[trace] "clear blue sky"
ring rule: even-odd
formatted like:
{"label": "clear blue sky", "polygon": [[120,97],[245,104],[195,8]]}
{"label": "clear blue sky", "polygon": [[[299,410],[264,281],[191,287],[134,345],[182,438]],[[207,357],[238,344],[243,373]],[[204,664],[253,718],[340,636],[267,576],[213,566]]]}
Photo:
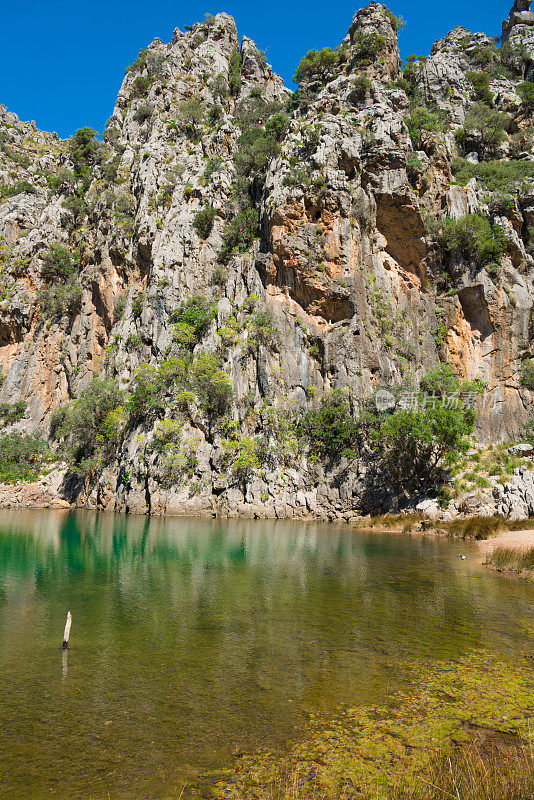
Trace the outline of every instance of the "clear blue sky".
{"label": "clear blue sky", "polygon": [[[204,18],[205,12],[227,11],[235,17],[240,35],[250,36],[267,55],[267,59],[293,89],[291,78],[300,59],[309,49],[337,45],[345,35],[355,12],[364,2],[355,5],[347,0],[326,3],[315,0],[270,0],[269,4],[246,0],[205,0],[178,1],[162,0],[95,0],[88,2],[57,0],[20,0],[3,4],[2,17],[3,36],[0,51],[0,101],[24,120],[34,119],[39,127],[66,137],[83,125],[89,125],[101,132],[111,112],[126,66],[135,60],[138,51],[158,35],[164,42],[170,41],[174,29]],[[401,55],[428,53],[434,40],[441,37],[458,24],[491,35],[500,35],[502,21],[507,15],[514,0],[454,0],[442,1],[390,0],[390,9],[408,21],[400,36]]]}

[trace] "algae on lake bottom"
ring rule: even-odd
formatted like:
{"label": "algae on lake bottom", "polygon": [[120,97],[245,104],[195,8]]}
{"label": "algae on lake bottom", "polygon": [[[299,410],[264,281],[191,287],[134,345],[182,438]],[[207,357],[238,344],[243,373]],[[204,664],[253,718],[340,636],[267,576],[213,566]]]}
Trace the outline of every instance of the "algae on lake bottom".
{"label": "algae on lake bottom", "polygon": [[238,758],[233,773],[227,773],[212,791],[212,796],[219,798],[260,798],[277,796],[277,787],[297,782],[299,797],[360,797],[371,789],[385,791],[402,777],[417,781],[432,758],[458,744],[469,742],[473,726],[480,726],[516,734],[519,742],[527,744],[531,735],[530,717],[534,715],[534,662],[527,656],[507,661],[497,659],[481,650],[455,663],[411,661],[407,666],[413,677],[410,689],[392,693],[385,705],[339,709],[335,716],[328,720],[313,714],[301,738],[284,757],[263,750]]}

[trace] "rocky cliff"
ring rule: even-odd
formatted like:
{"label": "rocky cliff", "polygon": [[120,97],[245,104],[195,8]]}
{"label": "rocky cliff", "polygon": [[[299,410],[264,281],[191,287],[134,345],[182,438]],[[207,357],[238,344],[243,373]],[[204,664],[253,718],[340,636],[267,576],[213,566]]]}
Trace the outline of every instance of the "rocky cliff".
{"label": "rocky cliff", "polygon": [[[355,418],[376,390],[418,386],[422,376],[439,363],[450,363],[465,380],[478,381],[476,434],[481,442],[515,439],[530,415],[531,395],[527,378],[532,341],[534,202],[534,14],[518,0],[504,26],[500,47],[488,36],[457,27],[435,44],[429,56],[411,56],[402,70],[397,41],[398,19],[375,1],[356,13],[345,38],[336,50],[310,51],[298,67],[298,92],[287,90],[250,38],[239,39],[234,20],[223,12],[174,35],[171,44],[155,39],[128,69],[101,143],[85,128],[66,143],[0,108],[0,402],[21,410],[6,422],[5,430],[39,434],[67,441],[72,418],[51,415],[100,379],[100,392],[115,397],[84,453],[76,452],[56,493],[80,505],[138,512],[347,517],[385,503],[369,494],[369,461],[352,452],[326,462],[299,444],[295,425],[333,390],[343,390]],[[77,422],[87,413],[87,437],[97,423],[81,403]]]}

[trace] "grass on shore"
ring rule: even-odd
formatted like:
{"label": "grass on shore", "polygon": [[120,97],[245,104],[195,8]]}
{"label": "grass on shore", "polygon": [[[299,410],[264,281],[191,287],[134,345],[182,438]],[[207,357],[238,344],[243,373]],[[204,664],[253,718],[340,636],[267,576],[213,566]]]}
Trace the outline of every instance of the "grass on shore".
{"label": "grass on shore", "polygon": [[362,800],[444,800],[448,798],[455,800],[534,800],[534,758],[532,752],[518,747],[516,751],[505,754],[495,749],[489,751],[474,747],[467,747],[450,755],[435,757],[421,774],[409,778],[399,777],[391,788],[366,786],[355,796],[353,786],[332,790],[303,778],[298,769],[284,779],[273,783],[261,793],[254,794],[255,800],[351,800],[356,796]]}
{"label": "grass on shore", "polygon": [[442,521],[425,518],[420,514],[388,514],[359,520],[354,524],[355,528],[397,531],[405,533],[424,531],[430,532],[437,531],[446,533],[456,538],[486,540],[504,531],[534,530],[534,518],[530,519],[511,521],[499,516],[487,517],[467,517],[454,519],[450,521]]}
{"label": "grass on shore", "polygon": [[502,547],[497,547],[493,552],[489,554],[486,560],[486,565],[490,565],[500,570],[508,570],[520,573],[524,571],[534,571],[534,548],[523,550],[517,550],[512,548]]}

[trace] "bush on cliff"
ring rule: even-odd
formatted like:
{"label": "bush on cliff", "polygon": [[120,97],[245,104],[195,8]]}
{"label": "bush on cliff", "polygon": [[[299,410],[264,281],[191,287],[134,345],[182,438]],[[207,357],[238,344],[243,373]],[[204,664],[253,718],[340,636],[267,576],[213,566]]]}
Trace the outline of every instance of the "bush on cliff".
{"label": "bush on cliff", "polygon": [[490,105],[493,103],[493,95],[489,88],[491,80],[490,75],[486,72],[467,72],[466,77],[472,85],[478,100]]}
{"label": "bush on cliff", "polygon": [[359,433],[359,425],[352,415],[347,396],[338,389],[324,395],[318,408],[308,411],[298,426],[299,435],[310,443],[311,453],[317,455],[322,459],[332,460],[342,455],[344,451],[353,451],[357,444]]}
{"label": "bush on cliff", "polygon": [[458,391],[459,385],[459,377],[454,367],[450,364],[442,363],[427,371],[421,380],[420,387],[423,392],[441,397]]}
{"label": "bush on cliff", "polygon": [[0,403],[0,425],[5,426],[11,425],[20,420],[24,415],[26,408],[26,403],[23,401],[19,401],[15,403]]}
{"label": "bush on cliff", "polygon": [[470,261],[476,262],[480,265],[484,265],[494,262],[498,262],[504,254],[509,243],[509,239],[504,229],[499,224],[492,225],[488,217],[475,213],[464,216],[458,220],[446,219],[440,232],[437,237],[438,241],[445,253],[453,257],[462,257]]}
{"label": "bush on cliff", "polygon": [[43,287],[37,294],[40,310],[45,318],[56,318],[67,317],[71,318],[78,313],[81,307],[83,292],[82,287],[73,282]]}
{"label": "bush on cliff", "polygon": [[534,359],[527,359],[522,362],[520,372],[520,384],[524,387],[531,391],[534,391]]}
{"label": "bush on cliff", "polygon": [[506,140],[506,132],[511,120],[510,116],[491,108],[485,102],[476,102],[465,118],[464,127],[456,132],[456,140],[467,149],[473,147],[477,149],[482,157],[487,157],[495,154],[500,144]]}
{"label": "bush on cliff", "polygon": [[422,131],[443,131],[443,124],[438,114],[430,111],[421,105],[412,109],[409,115],[404,118],[413,144],[416,149],[420,146]]}
{"label": "bush on cliff", "polygon": [[242,81],[241,74],[241,62],[242,60],[240,50],[236,47],[230,56],[228,74],[228,86],[232,96],[237,96],[239,93]]}
{"label": "bush on cliff", "polygon": [[58,243],[53,243],[45,253],[42,259],[41,276],[45,281],[52,283],[60,282],[65,283],[73,276],[76,271],[76,258],[68,248]]}
{"label": "bush on cliff", "polygon": [[324,78],[328,77],[333,78],[333,73],[339,62],[339,52],[328,47],[326,47],[321,50],[310,50],[301,60],[293,79],[297,83],[314,78]]}
{"label": "bush on cliff", "polygon": [[454,464],[462,452],[467,449],[467,438],[474,429],[475,414],[471,409],[447,408],[443,405],[438,404],[415,410],[403,410],[389,416],[382,423],[375,437],[377,450],[382,465],[396,489],[407,492],[421,492],[428,491],[442,480],[446,471]]}
{"label": "bush on cliff", "polygon": [[383,36],[372,32],[366,33],[362,31],[357,31],[354,37],[353,44],[353,51],[356,58],[361,63],[371,63],[379,57],[385,46],[385,40]]}
{"label": "bush on cliff", "polygon": [[96,138],[96,132],[91,128],[87,126],[77,130],[75,135],[69,140],[68,147],[70,157],[74,167],[74,173],[76,178],[83,181],[84,188],[87,189],[90,184],[94,167],[103,163],[106,152],[106,148],[103,142],[99,142]]}
{"label": "bush on cliff", "polygon": [[153,418],[159,415],[163,416],[175,393],[187,386],[187,368],[185,362],[180,358],[174,357],[157,365],[141,364],[135,371],[131,385],[131,392],[128,403],[131,419],[135,423]]}
{"label": "bush on cliff", "polygon": [[198,211],[194,216],[193,223],[197,235],[203,240],[208,238],[212,230],[214,220],[217,214],[216,209],[210,205]]}
{"label": "bush on cliff", "polygon": [[61,450],[73,469],[80,474],[88,473],[97,467],[111,462],[116,454],[126,426],[127,415],[124,409],[125,396],[115,381],[107,379],[93,379],[89,386],[81,391],[76,399],[66,406],[56,410],[51,417],[50,436],[61,443]]}
{"label": "bush on cliff", "polygon": [[259,215],[257,209],[253,208],[248,198],[241,205],[237,213],[225,226],[222,245],[219,255],[220,260],[225,264],[233,254],[242,253],[246,252],[259,232]]}
{"label": "bush on cliff", "polygon": [[6,483],[11,484],[20,481],[34,481],[45,467],[54,457],[44,441],[35,435],[26,435],[16,432],[0,435],[0,483]]}
{"label": "bush on cliff", "polygon": [[525,179],[534,177],[534,161],[508,161],[490,160],[475,164],[462,158],[455,158],[452,163],[452,169],[456,179],[460,184],[465,185],[474,177],[486,190],[494,192],[509,193],[517,190],[519,186]]}
{"label": "bush on cliff", "polygon": [[205,120],[206,112],[206,106],[199,96],[184,100],[178,104],[178,114],[177,125],[191,141],[196,142],[200,140],[201,127]]}
{"label": "bush on cliff", "polygon": [[214,353],[202,353],[191,365],[189,376],[191,387],[194,391],[202,408],[210,417],[223,415],[229,408],[234,392],[229,376],[222,368],[221,359]]}
{"label": "bush on cliff", "polygon": [[150,82],[148,78],[143,76],[137,76],[133,82],[132,87],[132,95],[137,98],[144,97],[148,94],[148,91],[150,86]]}
{"label": "bush on cliff", "polygon": [[201,295],[195,295],[182,303],[176,311],[172,314],[173,320],[177,323],[190,326],[198,340],[206,332],[212,320],[215,319],[217,312],[217,305]]}
{"label": "bush on cliff", "polygon": [[528,114],[534,110],[534,82],[529,81],[525,81],[517,87],[517,91],[522,100],[523,105]]}

